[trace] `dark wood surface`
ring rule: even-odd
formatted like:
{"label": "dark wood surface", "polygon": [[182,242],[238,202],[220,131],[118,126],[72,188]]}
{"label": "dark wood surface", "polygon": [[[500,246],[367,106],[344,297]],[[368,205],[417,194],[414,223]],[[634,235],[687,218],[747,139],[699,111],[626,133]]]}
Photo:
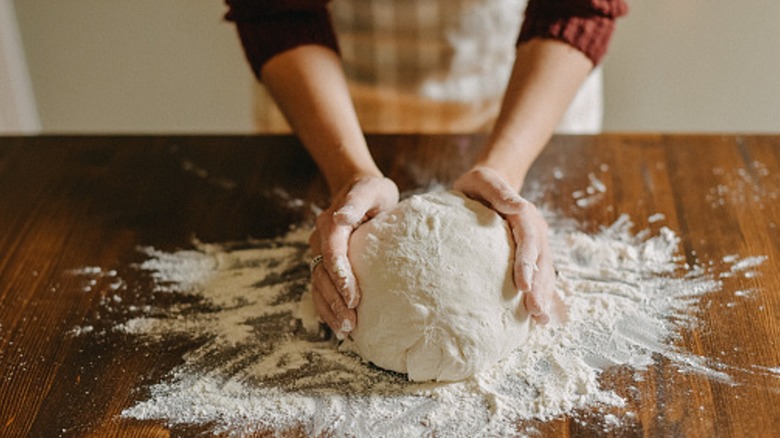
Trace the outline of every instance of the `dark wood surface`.
{"label": "dark wood surface", "polygon": [[[138,245],[169,249],[188,247],[194,235],[206,242],[277,236],[303,217],[301,211],[289,211],[271,191],[278,186],[294,197],[325,203],[326,194],[322,177],[298,143],[290,137],[218,136],[129,136],[0,138],[0,436],[187,436],[203,429],[169,429],[162,423],[120,419],[118,413],[140,399],[139,388],[156,382],[179,362],[187,346],[173,345],[167,349],[71,335],[70,330],[86,321],[110,326],[110,317],[99,312],[101,294],[84,293],[82,280],[67,271],[88,266],[126,266],[138,260]],[[605,135],[556,137],[534,167],[529,179],[544,188],[544,201],[593,230],[627,212],[641,229],[650,215],[663,212],[668,226],[680,234],[687,260],[717,260],[734,253],[769,256],[760,276],[729,283],[704,313],[708,329],[683,333],[685,347],[694,353],[714,357],[724,350],[733,355],[729,363],[747,368],[754,364],[780,366],[780,154],[780,136]],[[693,374],[681,375],[660,361],[638,389],[643,392],[635,426],[610,432],[622,436],[780,436],[780,383],[768,374],[744,375],[742,384],[732,385]],[[433,180],[448,183],[467,167],[484,138],[477,136],[406,136],[369,136],[369,141],[381,168],[405,190],[425,186]],[[588,185],[588,174],[607,164],[605,208],[577,208],[571,194]],[[598,425],[561,418],[540,426],[543,436],[602,436]],[[761,290],[753,302],[730,310],[721,305],[733,297],[736,288]],[[740,178],[755,182],[724,195],[712,191],[723,185]],[[565,177],[553,178],[556,167]]]}

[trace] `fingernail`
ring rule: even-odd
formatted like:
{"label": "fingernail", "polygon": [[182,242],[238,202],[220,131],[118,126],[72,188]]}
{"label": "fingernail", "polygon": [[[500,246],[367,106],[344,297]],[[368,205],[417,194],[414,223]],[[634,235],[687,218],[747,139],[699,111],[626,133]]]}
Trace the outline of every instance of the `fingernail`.
{"label": "fingernail", "polygon": [[340,330],[341,333],[349,333],[353,330],[353,326],[350,320],[343,320]]}
{"label": "fingernail", "polygon": [[358,303],[358,293],[356,292],[354,287],[350,287],[347,291],[346,303],[349,310],[350,309],[354,309],[357,307]]}

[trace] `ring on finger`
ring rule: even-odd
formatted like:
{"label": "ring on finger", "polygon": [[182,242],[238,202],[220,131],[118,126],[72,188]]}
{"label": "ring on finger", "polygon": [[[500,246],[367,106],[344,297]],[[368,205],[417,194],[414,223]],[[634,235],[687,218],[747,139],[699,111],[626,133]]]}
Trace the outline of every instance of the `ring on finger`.
{"label": "ring on finger", "polygon": [[310,271],[310,273],[313,273],[318,264],[320,264],[323,260],[323,256],[321,255],[317,255],[313,257],[309,263]]}

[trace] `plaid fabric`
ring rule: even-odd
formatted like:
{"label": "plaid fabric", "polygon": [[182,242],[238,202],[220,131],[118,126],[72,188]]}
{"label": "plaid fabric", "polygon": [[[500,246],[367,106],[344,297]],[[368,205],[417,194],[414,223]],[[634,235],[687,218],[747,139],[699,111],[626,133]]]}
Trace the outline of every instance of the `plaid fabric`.
{"label": "plaid fabric", "polygon": [[[489,130],[498,114],[501,100],[514,60],[515,47],[526,0],[337,0],[331,4],[331,13],[352,95],[363,129],[367,132],[420,132],[427,133],[480,132]],[[586,85],[567,116],[562,130],[569,132],[597,132],[601,123],[600,73],[597,73]],[[289,128],[271,100],[262,88],[258,86],[256,103],[257,127],[262,132],[288,132]]]}

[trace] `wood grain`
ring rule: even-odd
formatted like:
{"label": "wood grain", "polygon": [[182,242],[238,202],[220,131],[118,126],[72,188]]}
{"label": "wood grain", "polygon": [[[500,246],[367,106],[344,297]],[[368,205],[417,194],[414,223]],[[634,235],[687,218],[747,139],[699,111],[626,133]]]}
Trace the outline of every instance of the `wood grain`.
{"label": "wood grain", "polygon": [[[72,335],[70,330],[88,321],[98,330],[108,330],[115,321],[100,308],[104,293],[86,293],[84,279],[68,271],[89,266],[112,267],[128,278],[139,275],[128,266],[140,260],[136,247],[147,244],[165,250],[188,247],[194,235],[206,242],[277,236],[307,213],[287,209],[271,191],[281,187],[291,196],[325,204],[324,180],[296,140],[286,136],[62,136],[58,137],[0,137],[0,436],[187,436],[209,431],[202,428],[169,428],[160,423],[120,419],[117,414],[144,396],[144,388],[160,380],[193,345],[191,341],[174,341],[152,347],[113,333],[97,339]],[[767,255],[761,276],[728,280],[702,310],[707,324],[683,333],[684,348],[707,357],[729,356],[729,363],[748,370],[755,365],[780,367],[780,140],[779,136],[685,135],[556,136],[530,173],[528,186],[541,189],[542,201],[581,223],[587,231],[612,223],[622,212],[630,215],[639,229],[658,227],[646,219],[654,213],[664,213],[664,223],[681,235],[683,253],[690,263],[721,259],[730,254]],[[780,432],[780,385],[776,375],[742,372],[738,386],[682,372],[661,359],[636,386],[642,397],[630,397],[637,422],[605,434],[596,422],[563,418],[537,426],[544,436],[778,436]],[[375,135],[368,140],[381,169],[407,191],[436,183],[447,184],[468,166],[485,137],[462,135],[447,136]],[[580,208],[573,202],[572,193],[587,186],[592,172],[609,187],[604,198],[591,208]],[[730,307],[735,290],[760,289],[755,298]],[[616,383],[629,378],[617,372],[607,377]],[[143,303],[137,295],[128,294],[127,303]]]}

